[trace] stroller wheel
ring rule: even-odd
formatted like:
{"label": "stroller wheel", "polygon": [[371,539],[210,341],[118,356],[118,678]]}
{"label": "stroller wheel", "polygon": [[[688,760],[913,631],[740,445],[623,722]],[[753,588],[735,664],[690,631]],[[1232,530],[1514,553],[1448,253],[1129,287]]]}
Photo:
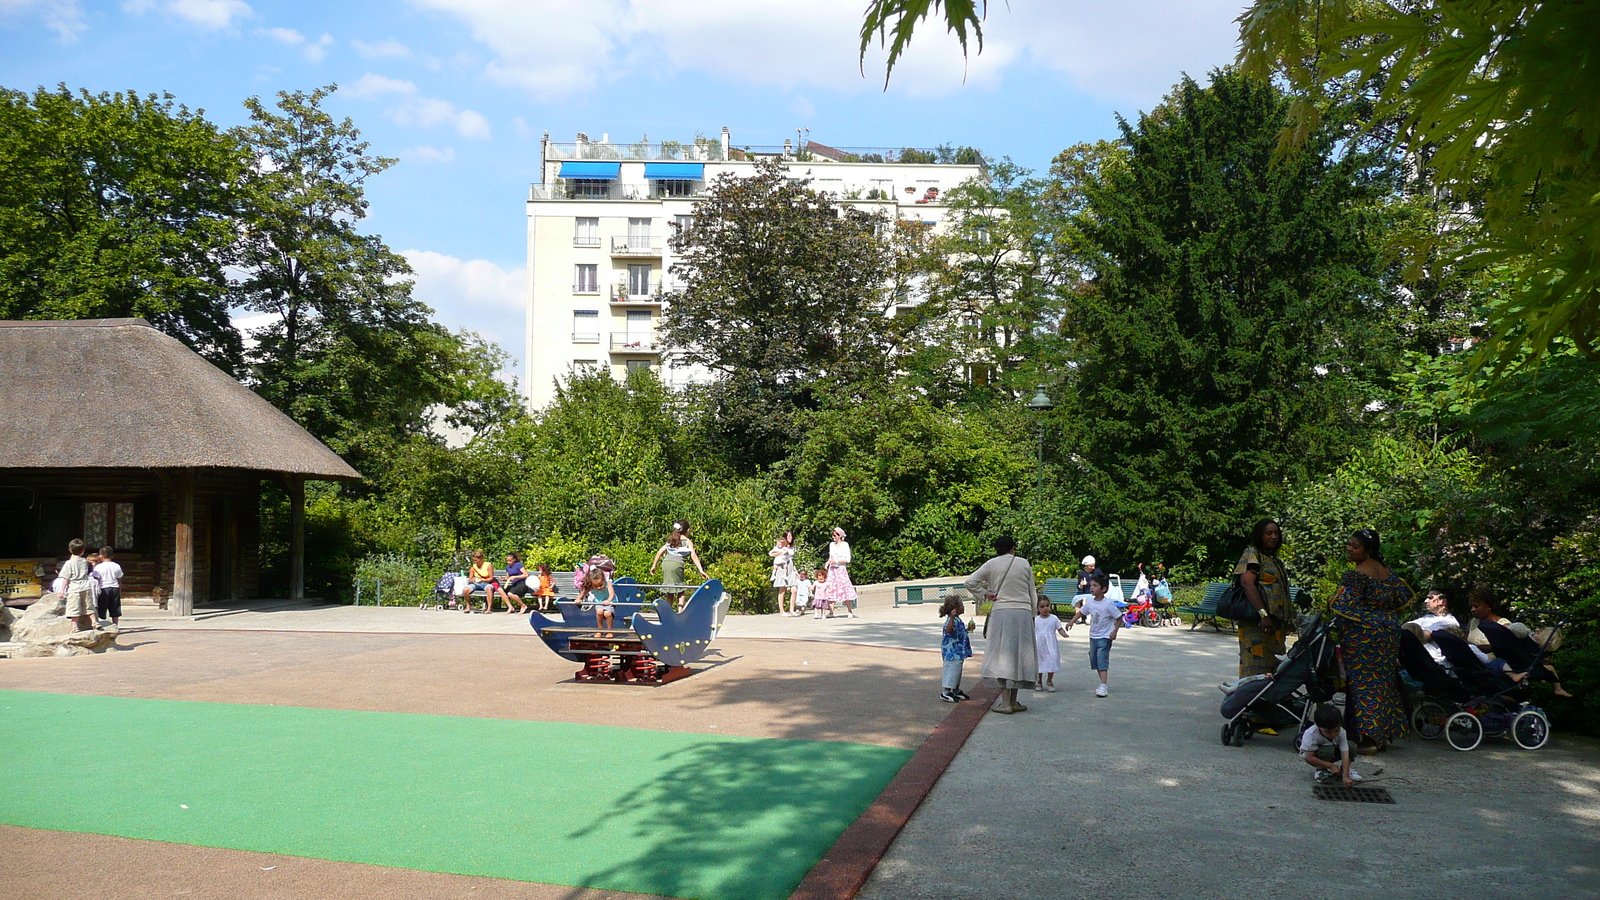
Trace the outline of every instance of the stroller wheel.
{"label": "stroller wheel", "polygon": [[1529,708],[1518,713],[1511,726],[1512,737],[1519,747],[1528,750],[1539,750],[1548,741],[1550,728],[1548,719],[1543,712],[1537,709]]}
{"label": "stroller wheel", "polygon": [[1445,736],[1450,745],[1458,751],[1469,751],[1474,749],[1480,744],[1484,734],[1483,723],[1470,712],[1463,711],[1454,714],[1445,722]]}
{"label": "stroller wheel", "polygon": [[1236,747],[1242,747],[1251,730],[1247,722],[1240,722],[1233,730],[1232,741],[1232,745]]}
{"label": "stroller wheel", "polygon": [[1411,724],[1418,736],[1426,740],[1436,740],[1445,736],[1445,724],[1451,713],[1441,704],[1432,700],[1424,700],[1412,711]]}

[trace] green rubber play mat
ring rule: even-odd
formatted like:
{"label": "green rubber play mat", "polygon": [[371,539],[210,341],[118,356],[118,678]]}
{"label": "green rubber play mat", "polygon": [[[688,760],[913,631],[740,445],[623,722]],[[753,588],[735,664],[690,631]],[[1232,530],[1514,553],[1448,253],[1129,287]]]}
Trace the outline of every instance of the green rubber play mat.
{"label": "green rubber play mat", "polygon": [[0,821],[10,825],[302,856],[422,870],[713,900],[786,897],[850,822],[860,814],[911,755],[907,750],[849,743],[727,737],[602,726],[478,718],[0,691],[0,745],[9,748]]}

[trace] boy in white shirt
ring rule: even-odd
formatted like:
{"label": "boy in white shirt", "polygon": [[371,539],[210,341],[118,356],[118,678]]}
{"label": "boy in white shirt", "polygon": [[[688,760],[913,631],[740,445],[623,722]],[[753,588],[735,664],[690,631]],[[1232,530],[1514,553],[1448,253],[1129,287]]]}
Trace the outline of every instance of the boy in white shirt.
{"label": "boy in white shirt", "polygon": [[85,545],[81,539],[73,539],[69,544],[69,558],[60,569],[60,579],[65,581],[65,617],[72,619],[78,631],[92,630],[93,611],[91,568],[85,556]]}
{"label": "boy in white shirt", "polygon": [[1109,586],[1109,579],[1103,572],[1095,571],[1091,576],[1089,582],[1091,596],[1078,610],[1072,620],[1073,624],[1087,620],[1090,624],[1090,667],[1098,672],[1099,682],[1095,690],[1095,696],[1101,698],[1108,696],[1108,671],[1111,645],[1123,623],[1123,612],[1116,603],[1106,597]]}
{"label": "boy in white shirt", "polygon": [[[813,582],[802,574],[797,577],[793,590],[792,606],[793,610],[792,616],[803,616],[804,610],[810,607],[813,588]],[[780,607],[779,613],[783,612]]]}
{"label": "boy in white shirt", "polygon": [[119,623],[121,610],[120,595],[120,579],[125,575],[120,565],[113,560],[113,548],[106,546],[101,548],[99,554],[101,561],[93,567],[92,574],[101,586],[96,601],[97,617],[101,620],[109,619],[115,625]]}
{"label": "boy in white shirt", "polygon": [[1346,788],[1361,780],[1361,776],[1350,769],[1350,752],[1346,733],[1342,726],[1342,716],[1338,709],[1330,704],[1320,704],[1313,713],[1313,724],[1304,731],[1298,742],[1298,747],[1307,763],[1314,768],[1314,779],[1319,783],[1329,783],[1338,777]]}

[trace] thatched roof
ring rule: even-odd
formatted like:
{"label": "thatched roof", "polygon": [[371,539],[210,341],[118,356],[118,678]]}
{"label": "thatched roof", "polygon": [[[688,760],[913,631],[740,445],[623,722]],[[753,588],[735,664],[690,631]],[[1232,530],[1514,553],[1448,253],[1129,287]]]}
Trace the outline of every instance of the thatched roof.
{"label": "thatched roof", "polygon": [[0,468],[233,468],[304,475],[316,479],[356,479],[362,477],[330,449],[265,400],[141,318],[66,321],[0,321]]}

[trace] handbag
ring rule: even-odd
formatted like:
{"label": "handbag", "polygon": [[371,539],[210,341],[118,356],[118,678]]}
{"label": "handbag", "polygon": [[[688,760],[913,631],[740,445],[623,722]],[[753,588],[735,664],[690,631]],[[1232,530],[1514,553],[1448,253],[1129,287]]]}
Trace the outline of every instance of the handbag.
{"label": "handbag", "polygon": [[1259,620],[1259,614],[1246,595],[1238,576],[1235,576],[1231,584],[1226,588],[1218,599],[1216,607],[1218,616],[1240,622],[1250,622]]}

